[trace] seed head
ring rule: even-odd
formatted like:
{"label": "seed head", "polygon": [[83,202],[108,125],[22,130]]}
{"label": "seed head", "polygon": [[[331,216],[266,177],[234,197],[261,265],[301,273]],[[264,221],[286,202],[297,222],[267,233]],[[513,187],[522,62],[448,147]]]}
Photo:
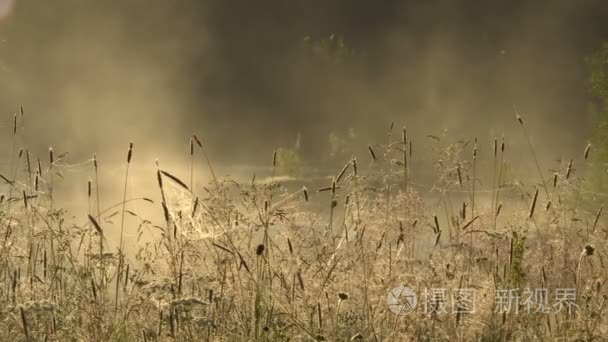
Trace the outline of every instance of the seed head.
{"label": "seed head", "polygon": [[372,161],[376,162],[376,156],[371,146],[372,145],[368,145],[368,150],[372,159]]}
{"label": "seed head", "polygon": [[584,247],[584,255],[588,256],[592,256],[594,254],[595,248],[594,246],[590,244],[586,244]]}
{"label": "seed head", "polygon": [[127,163],[130,163],[132,158],[133,148],[133,142],[130,142],[128,152],[127,159]]}
{"label": "seed head", "polygon": [[264,252],[265,248],[264,244],[259,244],[256,248],[256,255],[261,256]]}
{"label": "seed head", "polygon": [[558,178],[558,174],[556,173],[554,173],[553,182],[553,188],[555,188],[557,184]]}

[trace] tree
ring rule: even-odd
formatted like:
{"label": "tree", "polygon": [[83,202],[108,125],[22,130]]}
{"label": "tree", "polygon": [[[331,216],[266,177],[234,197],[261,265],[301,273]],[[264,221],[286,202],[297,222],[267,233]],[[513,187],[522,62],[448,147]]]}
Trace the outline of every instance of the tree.
{"label": "tree", "polygon": [[600,192],[604,193],[608,192],[608,43],[606,43],[599,49],[587,58],[587,62],[589,73],[589,78],[588,82],[590,92],[594,99],[591,109],[594,115],[594,123],[593,142],[594,148],[591,156],[590,179],[590,184],[593,188],[595,192]]}

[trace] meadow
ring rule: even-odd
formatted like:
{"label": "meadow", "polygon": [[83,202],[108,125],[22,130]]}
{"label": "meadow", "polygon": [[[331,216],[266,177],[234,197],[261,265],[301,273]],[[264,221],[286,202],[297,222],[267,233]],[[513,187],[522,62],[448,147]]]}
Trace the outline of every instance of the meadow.
{"label": "meadow", "polygon": [[[154,198],[128,196],[130,167],[137,156],[137,144],[125,146],[123,178],[114,180],[123,190],[120,202],[102,208],[100,198],[107,198],[98,179],[105,166],[93,156],[86,163],[91,179],[85,188],[88,212],[66,213],[53,186],[63,181],[63,160],[50,149],[47,156],[33,156],[19,139],[23,110],[14,117],[9,170],[0,175],[5,191],[0,197],[0,341],[594,341],[603,341],[608,336],[606,262],[608,230],[602,213],[604,196],[595,192],[584,171],[591,162],[593,146],[582,147],[580,155],[562,160],[553,173],[541,167],[523,117],[514,119],[529,147],[525,157],[537,172],[521,177],[505,157],[510,145],[501,136],[492,141],[438,142],[433,173],[433,208],[416,187],[416,179],[411,170],[418,142],[409,140],[407,129],[391,127],[383,143],[360,147],[366,157],[347,159],[323,185],[315,188],[282,183],[281,155],[268,151],[269,177],[242,182],[223,177],[215,170],[205,142],[196,136],[186,137],[189,174],[179,175],[159,164],[148,172],[158,180]],[[134,209],[137,202],[156,208],[158,221]],[[210,178],[204,187],[195,186],[202,177]],[[136,242],[123,237],[136,235]]]}

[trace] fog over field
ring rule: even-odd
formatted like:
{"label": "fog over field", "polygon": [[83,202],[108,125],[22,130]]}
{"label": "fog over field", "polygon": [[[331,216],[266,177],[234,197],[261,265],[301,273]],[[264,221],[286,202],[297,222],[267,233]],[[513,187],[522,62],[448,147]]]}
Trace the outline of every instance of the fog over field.
{"label": "fog over field", "polygon": [[[608,43],[608,6],[604,0],[505,1],[221,0],[0,0],[0,315],[0,341],[170,341],[334,341],[449,340],[507,341],[512,340],[603,340],[608,334],[608,319],[604,312],[608,231],[602,208],[608,197]],[[475,288],[483,298],[477,313],[431,314],[414,306],[407,322],[386,307],[386,294],[404,284],[421,299],[423,288]],[[576,289],[580,297],[572,302],[583,308],[573,316],[560,313],[524,317],[490,308],[501,290],[516,288]]]}
{"label": "fog over field", "polygon": [[[298,133],[302,134],[302,151],[309,162],[328,156],[330,132],[346,137],[351,127],[358,141],[366,144],[382,136],[390,122],[410,127],[418,140],[446,129],[453,138],[478,137],[487,144],[496,135],[513,136],[513,106],[525,114],[538,140],[538,148],[554,156],[579,150],[590,130],[584,58],[600,45],[608,29],[603,20],[608,13],[601,1],[555,1],[549,6],[526,1],[488,1],[480,5],[474,1],[384,1],[381,6],[368,1],[258,1],[120,1],[58,0],[48,4],[33,0],[20,0],[0,24],[3,92],[0,97],[4,125],[8,124],[17,105],[24,104],[29,115],[28,132],[43,149],[50,145],[78,156],[121,148],[132,140],[156,154],[184,147],[185,136],[195,133],[205,137],[222,163],[237,160],[256,163],[267,160],[269,151],[278,146],[292,146]],[[333,36],[342,40],[352,54],[336,63],[329,63],[303,43],[306,36],[316,42]],[[545,134],[559,139],[544,139]]]}

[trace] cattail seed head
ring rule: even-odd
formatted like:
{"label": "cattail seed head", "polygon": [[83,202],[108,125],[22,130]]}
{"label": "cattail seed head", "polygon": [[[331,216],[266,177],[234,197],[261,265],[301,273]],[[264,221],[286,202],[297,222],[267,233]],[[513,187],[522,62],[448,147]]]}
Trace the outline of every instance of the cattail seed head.
{"label": "cattail seed head", "polygon": [[[101,237],[103,237],[103,231],[101,227],[97,221],[93,216],[89,214],[88,216],[89,220],[93,226],[94,228]],[[46,258],[46,253],[45,256]]]}
{"label": "cattail seed head", "polygon": [[12,185],[14,182],[9,179],[5,176],[1,174],[0,173],[0,178],[7,184]]}
{"label": "cattail seed head", "polygon": [[298,277],[298,282],[300,285],[300,290],[301,288],[303,292],[304,290],[304,278],[302,278],[302,270],[298,270],[298,272],[296,272],[296,274]]}
{"label": "cattail seed head", "polygon": [[376,156],[371,146],[372,145],[368,145],[368,150],[369,152],[373,162],[377,161],[376,160]]}
{"label": "cattail seed head", "polygon": [[558,179],[558,174],[556,173],[554,173],[553,182],[553,188],[556,188],[557,183]]}
{"label": "cattail seed head", "polygon": [[302,190],[304,195],[305,201],[309,202],[307,201],[309,201],[309,197],[307,188],[305,187],[304,186]]}
{"label": "cattail seed head", "polygon": [[276,167],[277,157],[277,151],[276,148],[273,152],[272,166],[275,167]]}
{"label": "cattail seed head", "polygon": [[127,158],[127,163],[130,163],[132,158],[133,148],[133,142],[130,142],[129,145],[128,153]]}
{"label": "cattail seed head", "polygon": [[595,230],[599,221],[601,215],[604,207],[604,205],[603,203],[600,207],[600,208],[596,214],[594,222],[592,229],[592,232],[595,232]]}
{"label": "cattail seed head", "polygon": [[584,156],[584,160],[587,160],[588,158],[591,146],[591,144],[588,144],[585,149]]}
{"label": "cattail seed head", "polygon": [[569,179],[571,175],[572,169],[573,160],[571,159],[568,165],[566,174],[566,178],[567,180]]}
{"label": "cattail seed head", "polygon": [[529,215],[529,219],[532,219],[534,214],[535,209],[538,198],[539,191],[540,190],[536,189],[530,210]]}
{"label": "cattail seed head", "polygon": [[291,242],[289,238],[287,238],[288,247],[290,252],[290,254],[294,255],[293,254],[293,247]]}
{"label": "cattail seed head", "polygon": [[31,161],[29,151],[30,150],[26,150],[26,161],[28,174],[30,175],[32,174],[31,165]]}
{"label": "cattail seed head", "polygon": [[352,161],[354,175],[357,176],[358,171],[357,166],[357,162],[356,158],[353,158]]}
{"label": "cattail seed head", "polygon": [[163,187],[163,182],[161,174],[160,169],[157,169],[156,173],[157,177],[157,182],[159,186],[159,187],[162,191]]}
{"label": "cattail seed head", "polygon": [[53,148],[49,147],[49,159],[51,166],[54,162]]}
{"label": "cattail seed head", "polygon": [[524,124],[522,117],[518,114],[520,113],[517,113],[516,116],[517,121],[523,126]]}
{"label": "cattail seed head", "polygon": [[493,145],[493,149],[494,157],[498,156],[497,155],[498,149],[498,145],[497,140],[498,139],[494,138]]}
{"label": "cattail seed head", "polygon": [[194,141],[192,137],[191,137],[189,141],[190,155],[192,156],[194,153]]}
{"label": "cattail seed head", "polygon": [[165,220],[168,224],[170,221],[170,216],[168,208],[165,202],[164,201],[161,203]]}
{"label": "cattail seed head", "polygon": [[193,137],[196,143],[199,147],[199,148],[203,149],[203,148],[202,144],[200,140],[197,136],[198,135],[193,135]]}
{"label": "cattail seed head", "polygon": [[22,325],[23,328],[26,341],[28,341],[31,339],[30,338],[27,319],[23,306],[19,306],[20,314]]}
{"label": "cattail seed head", "polygon": [[437,215],[434,215],[434,221],[435,225],[434,229],[436,235],[437,234],[440,232],[440,228],[438,219]]}
{"label": "cattail seed head", "polygon": [[467,203],[463,201],[462,205],[461,216],[463,220],[466,219],[466,215]]}
{"label": "cattail seed head", "polygon": [[[191,216],[194,217],[195,214],[199,205],[199,199],[200,198],[196,197],[193,207]],[[236,219],[237,220],[236,224],[238,227],[238,213]]]}
{"label": "cattail seed head", "polygon": [[337,177],[336,178],[336,182],[340,182],[340,181],[344,175],[348,168],[352,163],[352,161],[350,161],[345,164],[345,165],[341,170]]}
{"label": "cattail seed head", "polygon": [[17,114],[14,114],[13,123],[13,135],[16,135],[17,131]]}

